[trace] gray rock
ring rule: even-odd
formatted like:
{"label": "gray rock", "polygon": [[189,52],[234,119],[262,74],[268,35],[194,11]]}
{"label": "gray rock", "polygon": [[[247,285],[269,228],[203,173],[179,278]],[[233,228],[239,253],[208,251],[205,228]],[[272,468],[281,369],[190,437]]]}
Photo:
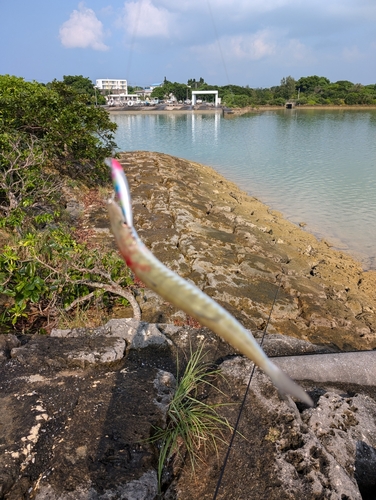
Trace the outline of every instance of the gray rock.
{"label": "gray rock", "polygon": [[76,200],[69,200],[66,205],[66,210],[73,219],[77,219],[82,213],[84,208],[83,204]]}
{"label": "gray rock", "polygon": [[154,500],[158,492],[157,475],[155,470],[150,470],[141,476],[138,480],[134,480],[111,490],[107,490],[103,493],[98,493],[93,487],[80,487],[71,492],[58,493],[54,491],[50,484],[41,488],[35,497],[35,500],[117,500],[121,499],[132,500]]}
{"label": "gray rock", "polygon": [[158,370],[157,375],[153,382],[154,387],[157,391],[157,395],[154,402],[163,414],[165,423],[165,419],[168,407],[172,399],[176,389],[176,380],[174,376],[169,372],[162,370]]}
{"label": "gray rock", "polygon": [[[356,458],[357,442],[361,436],[368,446],[373,446],[375,442],[375,429],[376,403],[366,396],[344,397],[332,392],[325,393],[319,400],[315,408],[304,410],[301,415],[290,398],[280,399],[267,378],[262,372],[256,370],[251,386],[252,402],[253,407],[260,408],[264,415],[272,415],[270,423],[266,425],[267,433],[264,439],[273,443],[275,451],[273,457],[276,473],[284,488],[291,494],[291,498],[324,498],[337,499],[348,498],[361,500],[361,495],[354,475]],[[221,366],[222,372],[228,377],[240,380],[242,384],[248,383],[251,364],[243,359],[226,360]]]}
{"label": "gray rock", "polygon": [[111,363],[120,360],[124,357],[126,345],[125,339],[106,337],[76,337],[62,338],[56,337],[42,337],[33,337],[23,346],[11,349],[11,357],[24,365],[29,365],[33,366],[39,362],[39,367],[52,366],[75,366],[83,368],[89,365],[99,365]]}
{"label": "gray rock", "polygon": [[155,324],[151,324],[144,322],[137,321],[132,318],[128,319],[111,319],[106,325],[110,330],[110,336],[122,338],[126,340],[129,349],[142,349],[151,346],[160,346],[169,344],[167,337],[157,328]]}
{"label": "gray rock", "polygon": [[5,335],[0,335],[0,363],[10,358],[10,356],[11,350],[21,345],[21,343],[18,338],[14,335],[9,334]]}

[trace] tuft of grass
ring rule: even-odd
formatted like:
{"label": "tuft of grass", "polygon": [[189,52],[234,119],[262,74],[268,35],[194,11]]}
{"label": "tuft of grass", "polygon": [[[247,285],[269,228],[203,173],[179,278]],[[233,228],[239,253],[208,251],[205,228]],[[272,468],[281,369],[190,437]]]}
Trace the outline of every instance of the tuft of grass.
{"label": "tuft of grass", "polygon": [[213,377],[222,376],[220,369],[213,369],[210,364],[203,361],[206,355],[203,351],[204,343],[196,351],[191,354],[189,361],[181,378],[177,377],[176,391],[167,409],[166,424],[164,428],[156,427],[155,432],[149,441],[153,443],[158,443],[160,450],[158,461],[158,478],[159,490],[161,486],[163,469],[175,455],[183,462],[187,456],[190,462],[193,474],[198,460],[202,460],[201,450],[205,456],[209,448],[218,453],[217,441],[225,442],[223,433],[227,429],[232,431],[232,427],[227,420],[218,413],[218,408],[227,404],[214,404],[206,403],[203,399],[203,394],[208,387],[212,388],[223,394],[219,389],[212,384]]}

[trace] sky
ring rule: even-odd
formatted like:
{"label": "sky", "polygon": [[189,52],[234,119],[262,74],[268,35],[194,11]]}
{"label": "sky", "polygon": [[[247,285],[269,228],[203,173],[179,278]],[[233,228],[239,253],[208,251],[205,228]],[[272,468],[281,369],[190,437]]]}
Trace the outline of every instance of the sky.
{"label": "sky", "polygon": [[127,79],[129,85],[148,86],[166,79],[186,84],[189,79],[202,77],[209,84],[223,85],[232,84],[254,87],[270,87],[279,84],[282,77],[291,76],[297,79],[303,76],[317,75],[327,77],[330,81],[347,80],[365,85],[376,83],[376,0],[120,0],[0,0],[0,43],[3,48],[0,57],[0,74],[9,74],[45,83],[69,75],[82,75],[93,80],[104,78]]}

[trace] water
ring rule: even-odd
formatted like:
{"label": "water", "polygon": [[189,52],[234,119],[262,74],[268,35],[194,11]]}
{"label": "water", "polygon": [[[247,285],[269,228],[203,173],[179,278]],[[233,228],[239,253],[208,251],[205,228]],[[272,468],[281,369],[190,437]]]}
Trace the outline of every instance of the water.
{"label": "water", "polygon": [[284,216],[295,223],[303,222],[307,224],[307,229],[318,236],[327,238],[338,248],[345,249],[362,261],[365,268],[376,269],[376,110],[298,110],[268,111],[240,116],[223,117],[221,113],[205,114],[125,114],[113,114],[111,118],[118,126],[116,141],[121,151],[141,150],[162,152],[209,165],[227,178],[237,183],[241,188],[273,208],[282,212]]}

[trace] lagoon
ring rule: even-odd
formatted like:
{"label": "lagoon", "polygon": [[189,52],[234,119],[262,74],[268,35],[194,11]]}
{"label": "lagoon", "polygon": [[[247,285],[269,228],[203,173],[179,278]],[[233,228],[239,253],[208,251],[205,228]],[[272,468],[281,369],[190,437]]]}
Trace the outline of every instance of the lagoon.
{"label": "lagoon", "polygon": [[112,114],[111,118],[118,126],[115,139],[121,151],[145,150],[162,152],[211,166],[225,177],[235,182],[248,193],[258,198],[296,224],[305,223],[305,229],[332,243],[335,247],[349,252],[362,261],[364,268],[376,269],[376,110],[356,110],[294,109],[292,110],[264,111],[238,116],[215,113],[133,113],[121,112]]}

